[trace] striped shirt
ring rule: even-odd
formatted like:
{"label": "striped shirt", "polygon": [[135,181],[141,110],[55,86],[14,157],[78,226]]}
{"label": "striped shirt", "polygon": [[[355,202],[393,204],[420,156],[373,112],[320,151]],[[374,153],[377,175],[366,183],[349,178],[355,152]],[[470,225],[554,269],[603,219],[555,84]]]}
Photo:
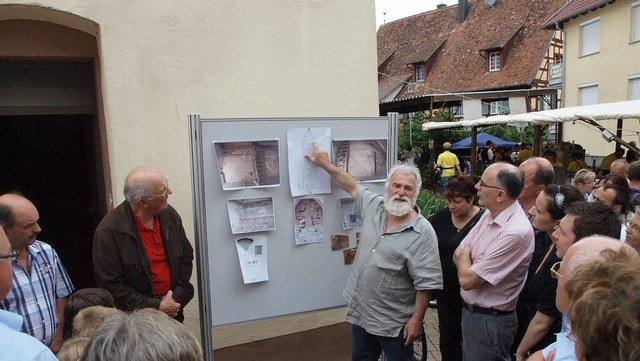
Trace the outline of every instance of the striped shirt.
{"label": "striped shirt", "polygon": [[0,304],[0,308],[23,316],[24,320],[21,331],[30,335],[47,345],[51,343],[55,335],[56,327],[58,323],[58,317],[55,299],[67,297],[73,290],[73,285],[57,254],[49,244],[37,240],[34,244],[27,246],[30,274],[19,264],[17,260],[12,261],[12,270],[13,285],[11,290]]}

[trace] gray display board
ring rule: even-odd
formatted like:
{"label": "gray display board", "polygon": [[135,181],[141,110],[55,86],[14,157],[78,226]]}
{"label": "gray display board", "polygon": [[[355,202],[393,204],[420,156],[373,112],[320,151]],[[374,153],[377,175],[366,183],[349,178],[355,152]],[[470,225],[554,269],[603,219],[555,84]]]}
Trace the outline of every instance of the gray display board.
{"label": "gray display board", "polygon": [[[287,147],[287,130],[297,128],[330,128],[332,140],[387,139],[388,164],[392,165],[396,157],[395,131],[396,113],[388,117],[368,118],[295,118],[273,119],[200,119],[199,115],[193,113],[190,117],[191,144],[197,252],[201,310],[204,329],[230,324],[343,306],[342,292],[352,266],[344,264],[343,251],[331,251],[331,235],[349,235],[349,248],[356,246],[356,229],[344,230],[340,219],[339,198],[350,197],[333,183],[331,194],[313,195],[324,199],[324,242],[296,246],[294,239],[294,199],[290,192]],[[265,234],[268,240],[269,281],[244,285],[234,239],[247,235],[232,234],[227,205],[227,200],[254,198],[272,196],[277,229],[253,234]],[[214,142],[240,142],[278,138],[279,148],[280,185],[272,187],[223,190],[222,183],[214,148]],[[371,189],[381,194],[384,190],[384,182],[365,183]],[[203,341],[212,339],[205,331]]]}

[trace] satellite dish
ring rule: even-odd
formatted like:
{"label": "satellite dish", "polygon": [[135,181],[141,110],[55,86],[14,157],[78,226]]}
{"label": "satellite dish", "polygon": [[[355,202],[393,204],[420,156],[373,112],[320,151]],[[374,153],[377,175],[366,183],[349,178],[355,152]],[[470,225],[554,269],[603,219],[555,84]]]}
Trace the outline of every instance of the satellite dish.
{"label": "satellite dish", "polygon": [[494,7],[496,0],[485,0],[488,5],[492,8]]}

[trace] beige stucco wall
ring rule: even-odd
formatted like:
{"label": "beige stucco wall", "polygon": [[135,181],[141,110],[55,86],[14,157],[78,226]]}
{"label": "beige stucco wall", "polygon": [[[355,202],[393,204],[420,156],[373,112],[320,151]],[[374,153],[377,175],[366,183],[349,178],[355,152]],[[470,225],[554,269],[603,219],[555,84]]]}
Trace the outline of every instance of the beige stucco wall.
{"label": "beige stucco wall", "polygon": [[[188,113],[199,112],[204,117],[285,117],[378,116],[374,0],[322,0],[263,2],[236,0],[192,1],[146,1],[42,0],[37,2],[18,0],[0,0],[0,19],[31,19],[54,22],[81,30],[97,37],[104,109],[114,201],[118,205],[122,200],[122,182],[127,172],[136,165],[151,165],[163,170],[173,190],[170,202],[181,214],[189,236],[193,240],[193,213],[187,118]],[[344,310],[334,310],[307,315],[290,317],[237,327],[228,327],[213,334],[218,347],[339,322],[344,319]],[[186,310],[186,325],[199,336],[198,298]]]}
{"label": "beige stucco wall", "polygon": [[[566,36],[565,57],[565,69],[564,106],[569,107],[579,105],[579,98],[578,85],[598,82],[598,103],[604,103],[629,100],[629,87],[628,76],[640,73],[640,42],[631,43],[632,15],[631,0],[622,0],[579,16],[569,21],[565,25]],[[582,124],[566,124],[563,128],[565,141],[574,141],[584,146],[588,154],[595,155],[605,155],[614,152],[615,143],[608,143],[602,139],[599,132],[594,127]],[[579,56],[580,46],[580,24],[600,16],[600,52],[582,57]],[[623,140],[628,141],[639,141],[637,133],[640,129],[640,123],[636,120],[625,120],[623,127]],[[615,134],[616,121],[607,121],[600,123]]]}

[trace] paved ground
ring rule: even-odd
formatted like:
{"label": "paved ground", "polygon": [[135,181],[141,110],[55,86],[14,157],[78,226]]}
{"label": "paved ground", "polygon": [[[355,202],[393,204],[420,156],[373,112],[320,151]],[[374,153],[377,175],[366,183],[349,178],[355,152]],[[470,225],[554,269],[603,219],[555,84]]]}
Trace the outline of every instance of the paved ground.
{"label": "paved ground", "polygon": [[[253,360],[260,361],[346,361],[350,360],[351,344],[351,325],[345,322],[338,324],[293,334],[226,348],[214,350],[214,361],[249,361]],[[442,361],[439,351],[439,338],[437,313],[436,309],[428,308],[425,318],[425,327],[428,344],[428,361]]]}
{"label": "paved ground", "polygon": [[439,339],[438,322],[437,309],[429,308],[425,316],[425,330],[427,337],[428,349],[429,355],[427,359],[429,361],[433,360],[442,361],[440,352],[439,351]]}

